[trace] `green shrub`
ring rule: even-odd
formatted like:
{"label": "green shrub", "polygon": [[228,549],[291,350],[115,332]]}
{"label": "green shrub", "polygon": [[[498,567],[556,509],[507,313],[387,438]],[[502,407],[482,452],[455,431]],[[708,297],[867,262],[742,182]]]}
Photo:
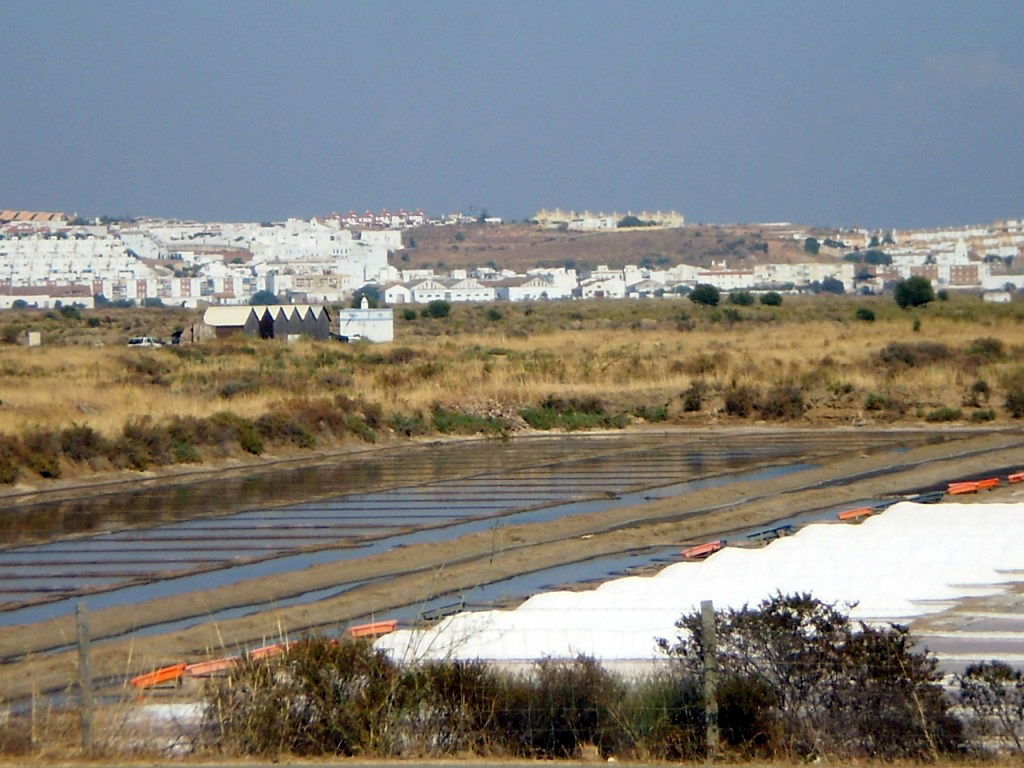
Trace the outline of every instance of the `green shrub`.
{"label": "green shrub", "polygon": [[692,302],[709,306],[715,306],[719,303],[720,297],[720,291],[715,286],[708,284],[699,284],[687,295]]}
{"label": "green shrub", "polygon": [[506,420],[489,417],[458,411],[454,411],[438,406],[432,410],[432,420],[435,428],[440,432],[446,434],[507,434],[511,426]]}
{"label": "green shrub", "polygon": [[351,414],[347,420],[347,428],[353,435],[366,442],[375,443],[377,438],[375,430],[367,423],[366,419],[361,416],[356,414]]}
{"label": "green shrub", "polygon": [[1024,416],[1024,384],[1014,384],[1007,390],[1005,401],[1005,407],[1012,417],[1017,418]]}
{"label": "green shrub", "polygon": [[478,755],[500,753],[515,754],[517,745],[504,730],[504,718],[500,709],[506,701],[509,684],[508,676],[483,661],[429,661],[403,669],[401,688],[410,694],[401,698],[410,700],[403,721],[403,728],[408,728],[406,750],[414,754],[441,757],[467,753]]}
{"label": "green shrub", "polygon": [[172,447],[173,461],[178,464],[195,463],[202,463],[202,457],[196,446],[190,443],[179,442],[175,442]]}
{"label": "green shrub", "polygon": [[878,353],[879,361],[890,366],[904,365],[910,367],[925,365],[947,359],[953,354],[945,344],[934,342],[891,342]]}
{"label": "green shrub", "polygon": [[702,685],[698,677],[673,666],[673,669],[640,681],[630,688],[621,705],[622,717],[634,737],[637,751],[647,760],[681,761],[703,759],[705,752],[705,720]]}
{"label": "green shrub", "polygon": [[162,465],[171,463],[171,450],[173,442],[169,433],[165,426],[155,424],[147,416],[139,419],[132,419],[122,427],[122,437],[126,442],[136,445],[139,453],[144,454],[147,458],[146,464],[154,463]]}
{"label": "green shrub", "polygon": [[858,307],[855,313],[855,319],[865,322],[874,322],[876,318],[875,312],[871,309],[866,307]]}
{"label": "green shrub", "polygon": [[239,426],[238,433],[238,443],[240,448],[246,452],[255,455],[261,455],[264,451],[264,442],[255,426],[248,423]]}
{"label": "green shrub", "polygon": [[121,357],[121,361],[128,373],[128,379],[134,383],[164,387],[170,386],[169,374],[173,371],[171,365],[164,359],[153,354],[135,350],[130,354]]}
{"label": "green shrub", "polygon": [[752,415],[758,404],[758,395],[757,391],[749,387],[733,387],[725,392],[724,399],[724,409],[727,414],[741,418],[745,418]]}
{"label": "green shrub", "polygon": [[230,399],[237,396],[260,390],[260,383],[254,379],[232,379],[225,382],[218,390],[218,395],[224,399]]}
{"label": "green shrub", "polygon": [[60,431],[60,442],[62,454],[70,460],[77,462],[86,462],[103,454],[105,447],[105,441],[101,435],[87,425],[74,424]]}
{"label": "green shrub", "polygon": [[632,415],[647,422],[661,422],[667,420],[668,416],[668,407],[666,403],[661,405],[653,406],[644,405],[636,406],[632,411]]}
{"label": "green shrub", "polygon": [[987,402],[990,396],[991,391],[987,381],[980,379],[972,383],[967,395],[964,399],[964,404],[977,407]]}
{"label": "green shrub", "polygon": [[759,404],[759,409],[762,417],[766,419],[794,419],[802,417],[806,409],[802,392],[795,386],[781,386],[770,390]]}
{"label": "green shrub", "polygon": [[387,421],[387,426],[392,430],[407,437],[412,437],[425,435],[431,433],[431,427],[420,413],[408,414],[397,412],[391,415]]}
{"label": "green shrub", "polygon": [[681,395],[682,403],[682,408],[684,412],[697,412],[701,410],[708,386],[701,380],[696,380],[691,383],[690,387],[685,390]]}
{"label": "green shrub", "polygon": [[494,322],[500,321],[503,317],[501,311],[494,307],[492,307],[487,310],[486,316],[489,321]]}
{"label": "green shrub", "polygon": [[426,308],[423,310],[424,316],[438,319],[447,317],[450,313],[451,309],[451,305],[448,301],[442,300],[433,300],[427,304]]}
{"label": "green shrub", "polygon": [[990,409],[978,409],[973,411],[971,415],[971,421],[977,423],[987,422],[994,420],[996,415],[994,409],[988,408]]}
{"label": "green shrub", "polygon": [[739,306],[752,306],[755,302],[754,296],[748,291],[734,291],[729,293],[728,299],[729,303]]}
{"label": "green shrub", "polygon": [[894,297],[897,304],[902,308],[923,306],[934,300],[935,296],[934,291],[929,280],[920,276],[912,276],[897,283],[894,289]]}
{"label": "green shrub", "polygon": [[968,355],[987,361],[997,361],[1001,359],[1005,356],[1005,349],[1002,341],[991,337],[975,338],[970,344],[966,350]]}
{"label": "green shrub", "polygon": [[21,447],[19,441],[13,436],[0,433],[0,484],[10,485],[16,483],[21,474],[21,464],[20,457]]}
{"label": "green shrub", "polygon": [[569,431],[604,428],[623,428],[629,424],[628,416],[623,413],[612,415],[606,413],[603,404],[596,398],[571,398],[566,400],[552,396],[547,398],[538,406],[533,406],[522,409],[519,414],[532,428],[541,430],[562,429]]}
{"label": "green shrub", "polygon": [[960,420],[962,417],[961,409],[957,408],[944,406],[928,412],[925,416],[925,420],[929,422],[947,422]]}
{"label": "green shrub", "polygon": [[298,641],[276,660],[245,660],[225,679],[212,685],[205,731],[215,734],[220,743],[242,754],[273,756],[283,753],[301,756],[328,754],[352,755],[357,754],[388,755],[395,751],[396,718],[402,712],[398,669],[382,654],[363,642],[333,642],[320,638]]}
{"label": "green shrub", "polygon": [[405,321],[414,321],[418,315],[414,310],[409,308],[405,308],[402,312],[402,316]]}
{"label": "green shrub", "polygon": [[121,436],[107,443],[106,450],[107,458],[114,467],[121,468],[129,468],[139,471],[146,471],[150,466],[153,460],[143,446],[136,442]]}
{"label": "green shrub", "polygon": [[312,448],[316,446],[317,442],[316,438],[308,424],[303,421],[300,414],[286,415],[280,412],[270,412],[262,415],[256,419],[254,426],[260,437],[272,443],[281,444],[291,443],[301,448]]}
{"label": "green shrub", "polygon": [[865,397],[865,410],[876,411],[885,410],[889,408],[890,402],[888,398],[878,393],[872,392]]}
{"label": "green shrub", "polygon": [[535,673],[527,684],[520,684],[501,723],[506,740],[518,742],[522,755],[530,758],[563,759],[576,757],[584,744],[594,744],[602,755],[620,753],[625,734],[617,716],[618,705],[626,693],[622,683],[596,661],[587,657],[581,656],[571,662],[546,659],[537,663]]}
{"label": "green shrub", "polygon": [[976,744],[998,745],[1016,756],[1018,760],[1024,753],[1024,674],[1002,661],[992,660],[970,664],[962,675],[957,675],[956,680],[960,687],[958,703],[965,709],[967,723]]}
{"label": "green shrub", "polygon": [[42,477],[50,479],[59,478],[61,474],[60,460],[61,452],[60,434],[44,429],[33,429],[22,435],[21,441],[24,448],[24,462],[27,467]]}
{"label": "green shrub", "polygon": [[783,302],[783,296],[779,293],[775,291],[768,291],[760,296],[760,304],[767,306],[780,306]]}
{"label": "green shrub", "polygon": [[[736,706],[724,707],[726,691],[719,691],[719,724],[726,735],[725,718],[734,720],[727,729],[738,741],[766,740],[754,750],[777,757],[859,757],[879,760],[932,759],[963,750],[963,731],[943,690],[936,657],[918,647],[905,627],[893,625],[875,628],[852,621],[834,604],[823,603],[808,594],[775,595],[754,606],[716,612],[717,651],[720,679]],[[663,639],[658,645],[693,675],[699,675],[702,662],[700,611],[685,615],[675,624],[681,630],[675,644]]]}

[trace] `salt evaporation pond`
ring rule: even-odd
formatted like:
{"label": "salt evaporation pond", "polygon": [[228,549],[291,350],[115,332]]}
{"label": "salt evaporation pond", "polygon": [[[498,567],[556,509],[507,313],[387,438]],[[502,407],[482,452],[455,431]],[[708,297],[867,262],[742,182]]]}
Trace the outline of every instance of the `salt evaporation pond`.
{"label": "salt evaporation pond", "polygon": [[999,594],[1012,582],[1024,581],[1019,543],[1024,532],[1024,504],[919,504],[902,502],[858,525],[831,523],[809,524],[793,535],[758,549],[726,548],[704,561],[672,564],[652,576],[632,576],[609,581],[592,590],[580,592],[554,591],[535,595],[513,610],[463,612],[447,618],[428,629],[399,630],[378,640],[376,645],[398,658],[479,659],[498,661],[526,661],[544,658],[573,658],[582,653],[604,661],[648,661],[660,658],[655,639],[677,637],[675,623],[682,614],[697,610],[702,600],[713,599],[716,608],[739,608],[777,593],[809,592],[823,601],[854,604],[849,615],[860,621],[909,623],[913,619],[945,610],[964,598]]}

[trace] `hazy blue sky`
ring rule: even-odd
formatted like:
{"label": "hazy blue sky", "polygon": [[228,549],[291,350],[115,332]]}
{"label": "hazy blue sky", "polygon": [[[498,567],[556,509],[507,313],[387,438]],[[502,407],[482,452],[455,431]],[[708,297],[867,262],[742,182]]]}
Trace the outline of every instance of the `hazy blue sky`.
{"label": "hazy blue sky", "polygon": [[496,215],[522,219],[542,207],[611,209],[674,208],[696,222],[768,221],[903,227],[980,223],[1024,213],[1024,2],[857,0],[853,2],[450,2],[212,2],[24,2],[4,0],[0,13],[0,208],[252,220],[388,207],[424,208],[428,213],[485,208]]}

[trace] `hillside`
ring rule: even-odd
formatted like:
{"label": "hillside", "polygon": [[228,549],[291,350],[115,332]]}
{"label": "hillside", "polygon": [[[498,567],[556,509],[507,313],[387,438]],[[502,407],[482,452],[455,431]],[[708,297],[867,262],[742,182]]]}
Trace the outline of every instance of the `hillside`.
{"label": "hillside", "polygon": [[681,263],[710,268],[712,261],[726,261],[730,268],[740,268],[758,263],[790,263],[804,261],[829,261],[829,256],[816,257],[804,251],[801,243],[771,230],[754,226],[689,226],[678,229],[652,229],[589,233],[540,229],[528,223],[474,224],[458,226],[428,226],[407,230],[404,234],[405,250],[395,255],[392,263],[400,269],[424,268],[447,269],[488,265],[520,271],[539,266],[568,266],[584,270],[598,266],[621,267],[627,264],[655,267],[666,267]]}

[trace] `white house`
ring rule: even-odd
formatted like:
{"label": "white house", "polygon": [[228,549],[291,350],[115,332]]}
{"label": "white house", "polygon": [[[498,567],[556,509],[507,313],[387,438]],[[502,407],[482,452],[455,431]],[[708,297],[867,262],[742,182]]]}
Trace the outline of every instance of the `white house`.
{"label": "white house", "polygon": [[750,270],[707,270],[698,272],[695,277],[697,283],[712,285],[721,290],[725,291],[747,289],[755,286],[754,272]]}
{"label": "white house", "polygon": [[390,305],[412,303],[412,290],[407,284],[401,283],[389,283],[384,286],[383,295],[385,303]]}
{"label": "white house", "polygon": [[361,307],[357,309],[343,309],[337,310],[338,322],[337,334],[347,340],[352,341],[363,339],[373,342],[390,342],[394,340],[394,311],[390,308],[369,308],[368,303],[364,297]]}
{"label": "white house", "polygon": [[990,303],[1009,303],[1012,298],[1010,292],[1004,290],[1000,291],[985,291],[982,295],[983,301]]}
{"label": "white house", "polygon": [[17,302],[24,302],[25,306],[43,309],[50,309],[62,306],[79,306],[83,308],[92,309],[95,305],[90,287],[81,285],[54,285],[50,286],[0,286],[0,309],[9,309]]}
{"label": "white house", "polygon": [[620,299],[625,297],[626,287],[624,280],[618,276],[610,277],[590,278],[581,282],[580,287],[582,297],[586,299]]}
{"label": "white house", "polygon": [[643,279],[627,287],[627,295],[631,298],[644,298],[662,295],[666,289],[666,284],[658,280],[648,279]]}
{"label": "white house", "polygon": [[510,301],[520,301],[543,300],[564,297],[560,295],[551,295],[558,290],[550,281],[539,275],[508,278],[492,283],[498,299]]}

